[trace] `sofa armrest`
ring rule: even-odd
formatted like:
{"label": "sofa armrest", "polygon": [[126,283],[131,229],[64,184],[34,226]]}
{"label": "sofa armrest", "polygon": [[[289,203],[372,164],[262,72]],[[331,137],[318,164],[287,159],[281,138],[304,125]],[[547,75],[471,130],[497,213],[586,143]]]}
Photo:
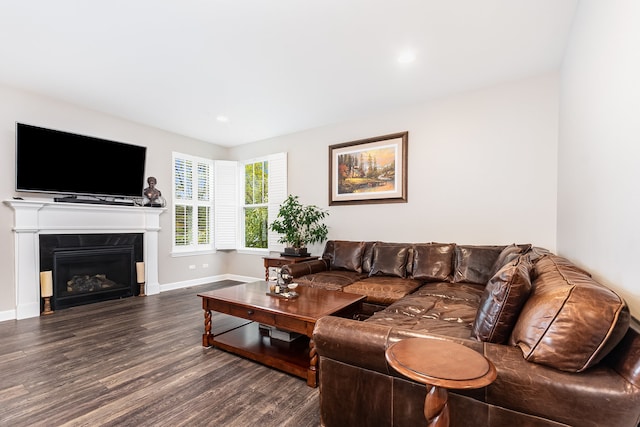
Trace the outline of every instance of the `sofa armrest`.
{"label": "sofa armrest", "polygon": [[313,339],[318,355],[363,368],[389,374],[388,367],[385,357],[385,352],[391,327],[332,316],[326,316],[319,319],[316,323],[313,334]]}
{"label": "sofa armrest", "polygon": [[640,322],[636,319],[632,317],[628,331],[623,339],[614,349],[610,354],[608,360],[615,370],[629,382],[640,389]]}
{"label": "sofa armrest", "polygon": [[321,356],[330,358],[348,364],[394,376],[399,376],[396,372],[388,366],[385,356],[385,351],[390,345],[403,339],[419,337],[456,342],[484,354],[484,343],[468,339],[452,337],[420,331],[412,331],[385,325],[348,319],[332,316],[326,316],[317,321],[314,329],[313,336],[317,353]]}
{"label": "sofa armrest", "polygon": [[318,259],[316,260],[306,261],[299,263],[289,264],[282,266],[281,271],[283,274],[287,274],[294,278],[300,277],[306,275],[329,270],[327,261],[323,259]]}

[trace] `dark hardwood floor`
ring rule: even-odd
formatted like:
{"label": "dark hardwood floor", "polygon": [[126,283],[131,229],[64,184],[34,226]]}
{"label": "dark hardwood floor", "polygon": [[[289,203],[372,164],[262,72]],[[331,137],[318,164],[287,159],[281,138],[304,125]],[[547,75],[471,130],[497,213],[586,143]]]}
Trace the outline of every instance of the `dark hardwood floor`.
{"label": "dark hardwood floor", "polygon": [[[128,298],[61,310],[52,315],[25,320],[0,322],[0,426],[261,426],[315,427],[320,425],[318,391],[307,386],[305,381],[220,350],[202,347],[203,311],[197,293],[235,283],[228,281],[166,292],[153,296]],[[234,319],[215,313],[212,322],[215,329]]]}

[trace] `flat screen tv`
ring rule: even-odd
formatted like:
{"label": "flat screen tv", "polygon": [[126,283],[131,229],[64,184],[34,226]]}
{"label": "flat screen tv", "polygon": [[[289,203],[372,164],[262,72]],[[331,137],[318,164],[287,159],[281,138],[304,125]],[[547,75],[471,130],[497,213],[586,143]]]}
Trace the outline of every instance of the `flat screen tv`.
{"label": "flat screen tv", "polygon": [[50,193],[63,195],[123,198],[141,197],[144,186],[146,147],[81,135],[24,124],[16,123],[16,191],[26,192]]}

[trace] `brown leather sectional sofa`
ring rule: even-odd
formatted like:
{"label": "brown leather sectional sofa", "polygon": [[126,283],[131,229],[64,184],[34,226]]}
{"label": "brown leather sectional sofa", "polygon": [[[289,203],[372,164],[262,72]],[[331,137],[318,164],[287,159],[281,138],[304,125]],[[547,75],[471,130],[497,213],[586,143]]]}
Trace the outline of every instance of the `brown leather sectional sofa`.
{"label": "brown leather sectional sofa", "polygon": [[637,426],[640,421],[640,324],[631,317],[624,301],[611,290],[593,280],[589,274],[562,257],[529,245],[483,246],[431,243],[405,243],[361,242],[332,240],[326,244],[322,259],[282,267],[302,285],[367,295],[360,321],[330,316],[317,321],[313,337],[320,360],[320,395],[321,419],[324,426],[411,426],[424,424],[423,409],[426,387],[395,373],[387,364],[384,353],[390,344],[409,337],[430,337],[458,342],[483,354],[497,366],[497,380],[483,389],[450,392],[451,426]]}

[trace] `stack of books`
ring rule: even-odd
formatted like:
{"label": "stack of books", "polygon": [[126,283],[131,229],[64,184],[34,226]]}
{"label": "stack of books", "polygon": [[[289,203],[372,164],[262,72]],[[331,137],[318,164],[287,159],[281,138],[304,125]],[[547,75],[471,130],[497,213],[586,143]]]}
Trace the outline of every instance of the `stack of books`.
{"label": "stack of books", "polygon": [[266,334],[268,334],[273,339],[279,340],[281,341],[290,342],[303,335],[302,334],[283,330],[277,328],[273,326],[263,324],[259,324],[259,328]]}

